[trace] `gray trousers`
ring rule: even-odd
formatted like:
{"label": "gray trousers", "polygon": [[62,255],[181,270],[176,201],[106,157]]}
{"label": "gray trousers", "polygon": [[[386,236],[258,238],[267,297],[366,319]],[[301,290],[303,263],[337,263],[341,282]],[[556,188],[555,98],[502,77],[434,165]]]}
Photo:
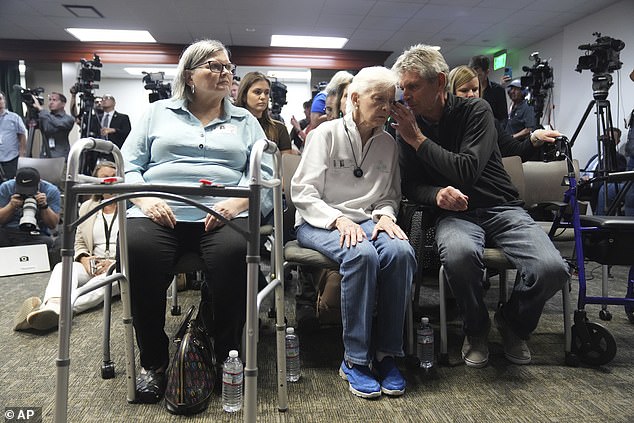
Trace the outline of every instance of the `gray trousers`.
{"label": "gray trousers", "polygon": [[501,248],[507,257],[516,267],[520,277],[508,302],[503,306],[502,313],[518,337],[527,339],[537,325],[546,301],[562,288],[569,278],[569,267],[546,234],[521,207],[497,206],[465,212],[451,213],[441,218],[437,225],[436,239],[441,261],[444,267],[449,284],[463,313],[465,335],[480,336],[485,334],[490,324],[488,312],[483,299],[482,281],[484,274],[483,251],[485,246]]}

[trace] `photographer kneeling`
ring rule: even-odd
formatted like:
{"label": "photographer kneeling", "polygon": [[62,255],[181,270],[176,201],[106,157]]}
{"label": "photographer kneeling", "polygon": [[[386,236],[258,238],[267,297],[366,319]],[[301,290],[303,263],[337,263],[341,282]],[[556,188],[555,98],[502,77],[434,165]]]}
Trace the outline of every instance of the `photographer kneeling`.
{"label": "photographer kneeling", "polygon": [[57,263],[55,248],[55,241],[49,230],[56,228],[60,220],[61,200],[60,191],[54,184],[41,180],[39,173],[36,169],[29,167],[21,167],[17,171],[15,179],[9,180],[0,185],[0,247],[40,244],[47,244],[51,263]]}

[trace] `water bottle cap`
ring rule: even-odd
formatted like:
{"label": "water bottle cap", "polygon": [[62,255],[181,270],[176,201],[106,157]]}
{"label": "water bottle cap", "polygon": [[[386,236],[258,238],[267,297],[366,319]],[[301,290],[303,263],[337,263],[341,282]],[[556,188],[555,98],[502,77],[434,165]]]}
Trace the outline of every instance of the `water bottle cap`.
{"label": "water bottle cap", "polygon": [[424,324],[428,324],[429,322],[429,318],[427,317],[423,317],[422,316],[421,321]]}
{"label": "water bottle cap", "polygon": [[286,333],[289,334],[294,334],[295,331],[293,327],[287,327],[286,329]]}
{"label": "water bottle cap", "polygon": [[231,350],[229,353],[229,357],[234,358],[238,357],[238,355],[239,355],[237,350]]}

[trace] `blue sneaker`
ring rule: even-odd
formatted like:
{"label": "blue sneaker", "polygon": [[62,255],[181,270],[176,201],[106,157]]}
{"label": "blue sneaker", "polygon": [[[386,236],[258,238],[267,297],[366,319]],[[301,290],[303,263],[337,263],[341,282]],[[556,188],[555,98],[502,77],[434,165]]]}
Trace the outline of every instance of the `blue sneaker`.
{"label": "blue sneaker", "polygon": [[394,358],[390,356],[385,356],[382,361],[375,361],[375,368],[378,374],[381,385],[381,389],[382,393],[392,396],[400,396],[404,394],[406,386],[406,382],[396,365]]}
{"label": "blue sneaker", "polygon": [[349,383],[349,390],[356,395],[363,398],[373,398],[381,396],[381,386],[374,377],[369,367],[355,364],[350,369],[344,359],[341,365],[339,371],[340,376]]}

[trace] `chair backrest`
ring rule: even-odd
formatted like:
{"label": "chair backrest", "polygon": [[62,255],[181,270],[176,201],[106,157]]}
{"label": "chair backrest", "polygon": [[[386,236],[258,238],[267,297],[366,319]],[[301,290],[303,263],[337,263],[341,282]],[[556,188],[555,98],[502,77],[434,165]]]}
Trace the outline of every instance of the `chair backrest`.
{"label": "chair backrest", "polygon": [[525,183],[522,162],[521,158],[518,156],[511,156],[509,157],[503,157],[502,159],[503,165],[506,171],[509,175],[512,183],[517,188],[520,198],[523,199],[525,198]]}
{"label": "chair backrest", "polygon": [[292,154],[283,154],[282,157],[282,185],[283,191],[285,195],[286,201],[287,206],[295,208],[294,207],[291,196],[291,181],[295,172],[298,167],[301,160],[301,156]]}
{"label": "chair backrest", "polygon": [[[559,161],[546,162],[530,161],[523,163],[523,167],[525,186],[525,196],[524,200],[527,206],[549,201],[563,201],[564,196],[567,186],[561,184],[568,173],[567,162],[563,160]],[[579,165],[577,160],[573,160],[576,178],[579,174]]]}
{"label": "chair backrest", "polygon": [[26,167],[31,167],[37,169],[40,174],[40,178],[57,186],[63,189],[64,179],[64,173],[66,161],[64,157],[48,158],[19,157],[17,168]]}

